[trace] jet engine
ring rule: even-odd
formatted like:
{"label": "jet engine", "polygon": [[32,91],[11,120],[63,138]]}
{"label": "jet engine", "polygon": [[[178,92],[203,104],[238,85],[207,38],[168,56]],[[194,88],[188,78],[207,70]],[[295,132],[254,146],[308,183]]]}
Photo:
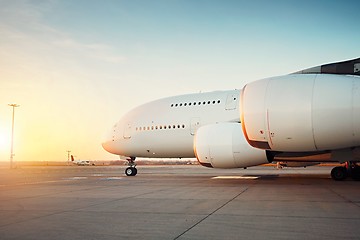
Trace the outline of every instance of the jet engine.
{"label": "jet engine", "polygon": [[194,140],[194,152],[200,164],[204,166],[218,168],[237,168],[248,167],[262,164],[269,163],[267,156],[266,151],[254,148],[248,144],[243,134],[241,124],[239,123],[231,123],[222,123],[206,125],[197,130]]}
{"label": "jet engine", "polygon": [[264,79],[247,84],[241,92],[241,120],[245,136],[250,145],[257,148],[274,151],[293,152],[306,152],[352,148],[360,145],[360,77],[351,76],[324,74],[296,74],[279,77]]}

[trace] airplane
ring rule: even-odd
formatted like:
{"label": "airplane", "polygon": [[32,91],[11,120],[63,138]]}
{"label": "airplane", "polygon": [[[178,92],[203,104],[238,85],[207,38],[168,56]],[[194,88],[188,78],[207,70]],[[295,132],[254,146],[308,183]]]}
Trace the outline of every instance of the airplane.
{"label": "airplane", "polygon": [[73,163],[79,166],[88,166],[93,165],[95,164],[91,164],[89,160],[75,160],[73,155],[71,155],[71,159],[72,163]]}
{"label": "airplane", "polygon": [[258,80],[247,84],[241,89],[181,95],[164,98],[140,105],[127,113],[114,125],[102,143],[103,148],[108,152],[127,158],[129,167],[125,171],[126,176],[135,176],[137,172],[135,161],[137,157],[148,158],[196,158],[201,165],[212,168],[245,168],[273,162],[299,162],[305,164],[324,162],[335,162],[343,164],[331,169],[331,178],[340,181],[349,177],[360,180],[360,168],[357,164],[360,160],[360,58],[346,61],[326,64],[286,75]]}

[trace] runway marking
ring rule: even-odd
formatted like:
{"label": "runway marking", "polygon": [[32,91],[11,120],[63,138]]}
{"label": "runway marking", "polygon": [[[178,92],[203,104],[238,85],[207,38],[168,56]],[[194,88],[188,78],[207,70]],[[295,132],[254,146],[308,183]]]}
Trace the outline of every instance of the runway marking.
{"label": "runway marking", "polygon": [[218,176],[210,178],[213,179],[245,179],[250,180],[257,179],[260,177],[252,176]]}
{"label": "runway marking", "polygon": [[64,180],[83,180],[88,178],[86,177],[72,177],[68,178],[64,178]]}
{"label": "runway marking", "polygon": [[102,180],[119,180],[124,178],[122,177],[109,177],[105,178],[100,179]]}
{"label": "runway marking", "polygon": [[64,180],[55,180],[43,181],[29,182],[19,183],[4,185],[0,185],[0,187],[19,186],[28,185],[44,184],[49,183],[56,183],[66,181],[70,181],[66,179],[62,179]]}
{"label": "runway marking", "polygon": [[[88,177],[84,177],[76,176],[74,177],[64,178],[60,180],[39,181],[31,182],[27,182],[11,184],[6,185],[2,184],[1,183],[0,188],[4,187],[13,186],[33,185],[41,184],[56,183],[70,181],[84,180],[89,178]],[[100,180],[119,180],[124,178],[122,177],[117,177],[113,176],[115,177],[100,178]]]}

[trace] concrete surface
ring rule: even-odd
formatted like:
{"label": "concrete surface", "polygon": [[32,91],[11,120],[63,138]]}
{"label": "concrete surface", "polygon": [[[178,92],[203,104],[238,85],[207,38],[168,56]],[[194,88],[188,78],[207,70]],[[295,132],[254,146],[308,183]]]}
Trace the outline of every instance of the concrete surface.
{"label": "concrete surface", "polygon": [[309,167],[305,169],[289,169],[277,170],[271,167],[257,167],[246,169],[221,170],[204,168],[200,166],[139,166],[137,177],[124,177],[124,167],[73,167],[29,167],[18,169],[0,169],[0,239],[73,239],[253,239],[360,239],[360,182],[350,180],[342,182],[337,182],[330,179],[330,167]]}

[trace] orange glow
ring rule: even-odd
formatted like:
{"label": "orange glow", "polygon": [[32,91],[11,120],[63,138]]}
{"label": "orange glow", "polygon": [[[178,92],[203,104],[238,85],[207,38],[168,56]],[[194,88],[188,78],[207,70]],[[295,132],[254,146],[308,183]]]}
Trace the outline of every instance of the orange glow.
{"label": "orange glow", "polygon": [[9,144],[8,144],[10,141],[5,134],[1,133],[0,134],[0,147],[1,151],[2,151],[7,148]]}
{"label": "orange glow", "polygon": [[5,126],[6,125],[2,124],[0,126],[0,152],[7,151],[9,150],[10,152],[10,141],[11,143],[10,129],[7,131],[6,132]]}

